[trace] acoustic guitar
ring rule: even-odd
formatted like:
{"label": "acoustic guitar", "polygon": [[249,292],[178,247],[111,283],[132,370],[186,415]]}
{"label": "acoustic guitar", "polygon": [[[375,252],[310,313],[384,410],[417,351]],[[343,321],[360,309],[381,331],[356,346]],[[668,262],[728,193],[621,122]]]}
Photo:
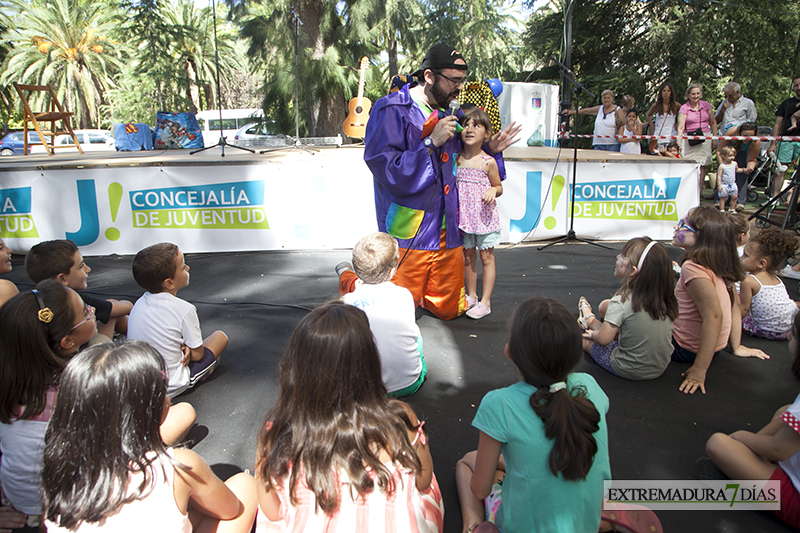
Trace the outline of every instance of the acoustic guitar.
{"label": "acoustic guitar", "polygon": [[360,76],[357,96],[349,101],[349,113],[343,125],[344,133],[350,137],[361,138],[365,138],[366,125],[369,119],[369,113],[373,103],[367,98],[363,96],[365,81],[365,74],[369,61],[366,56],[362,58],[360,65]]}

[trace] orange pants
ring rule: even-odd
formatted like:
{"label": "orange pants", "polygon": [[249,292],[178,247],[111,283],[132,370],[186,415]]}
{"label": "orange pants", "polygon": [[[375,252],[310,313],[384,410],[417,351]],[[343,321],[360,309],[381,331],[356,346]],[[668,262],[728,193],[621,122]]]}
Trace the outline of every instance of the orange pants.
{"label": "orange pants", "polygon": [[[399,255],[402,262],[392,280],[396,285],[407,288],[411,293],[416,305],[420,305],[441,319],[450,320],[463,314],[466,310],[466,304],[464,284],[464,263],[462,246],[446,249],[445,231],[441,231],[440,249],[435,251],[409,249],[406,255],[406,249],[400,248]],[[342,295],[354,291],[358,278],[354,272],[348,270],[343,272],[339,279],[339,291]]]}

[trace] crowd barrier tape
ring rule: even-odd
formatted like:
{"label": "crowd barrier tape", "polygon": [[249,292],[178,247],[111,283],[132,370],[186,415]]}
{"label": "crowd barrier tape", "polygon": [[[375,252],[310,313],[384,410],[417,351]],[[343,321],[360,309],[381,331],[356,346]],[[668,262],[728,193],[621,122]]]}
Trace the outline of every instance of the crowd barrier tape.
{"label": "crowd barrier tape", "polygon": [[559,137],[564,139],[573,138],[631,139],[644,140],[650,139],[673,140],[695,140],[699,139],[706,140],[735,140],[750,141],[755,140],[785,142],[795,142],[800,141],[800,136],[727,136],[713,135],[705,136],[693,135],[673,136],[641,135],[633,135],[629,136],[623,135],[602,135],[580,134],[572,134],[568,132],[559,133]]}

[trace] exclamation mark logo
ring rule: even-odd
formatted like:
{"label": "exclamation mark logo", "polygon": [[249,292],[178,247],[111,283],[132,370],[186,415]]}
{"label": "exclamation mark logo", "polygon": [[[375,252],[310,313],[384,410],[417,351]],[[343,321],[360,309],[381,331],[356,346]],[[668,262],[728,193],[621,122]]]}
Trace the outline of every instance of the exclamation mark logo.
{"label": "exclamation mark logo", "polygon": [[[565,182],[565,178],[561,175],[555,175],[553,181],[552,186],[551,211],[555,211],[556,207],[564,188]],[[549,230],[554,229],[557,223],[556,217],[548,216],[544,222],[544,226]]]}
{"label": "exclamation mark logo", "polygon": [[[117,216],[123,193],[123,189],[122,185],[116,182],[112,182],[108,187],[108,195],[112,222],[116,221]],[[117,241],[120,237],[120,231],[114,227],[110,227],[105,230],[105,237],[111,241]]]}

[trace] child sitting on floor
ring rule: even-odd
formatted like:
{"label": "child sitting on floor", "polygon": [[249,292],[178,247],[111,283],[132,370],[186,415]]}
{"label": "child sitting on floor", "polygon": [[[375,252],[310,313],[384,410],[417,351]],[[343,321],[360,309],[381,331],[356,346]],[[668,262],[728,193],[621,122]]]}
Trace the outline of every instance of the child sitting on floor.
{"label": "child sitting on floor", "polygon": [[[422,349],[422,338],[418,327],[415,322],[415,308],[412,295],[407,289],[397,286],[390,281],[396,270],[399,258],[399,250],[397,240],[389,234],[378,232],[363,237],[353,249],[352,268],[362,283],[356,284],[354,291],[343,295],[342,300],[363,310],[366,314],[377,345],[381,360],[382,378],[390,397],[399,397],[415,393],[421,386],[428,371]],[[351,268],[347,263],[337,266],[339,272]]]}
{"label": "child sitting on floor", "polygon": [[792,256],[799,246],[796,235],[787,231],[782,232],[773,226],[763,230],[746,244],[741,260],[742,268],[750,274],[741,282],[740,292],[742,311],[742,330],[753,336],[774,340],[784,340],[790,329],[800,304],[791,300],[784,284],[776,275],[780,267]]}
{"label": "child sitting on floor", "polygon": [[608,398],[591,375],[572,372],[582,358],[580,332],[574,318],[562,304],[550,298],[538,297],[522,302],[510,321],[510,338],[503,351],[519,370],[520,381],[509,387],[488,392],[481,402],[472,425],[480,430],[478,450],[468,453],[456,466],[456,479],[462,513],[463,531],[472,531],[485,520],[493,521],[502,532],[540,531],[545,532],[596,532],[600,526],[604,479],[611,479],[606,420],[609,404]]}
{"label": "child sitting on floor", "polygon": [[751,233],[750,224],[747,218],[740,213],[735,213],[730,215],[729,220],[733,226],[736,239],[737,253],[740,258],[744,250],[744,246],[750,239]]}
{"label": "child sitting on floor", "polygon": [[[775,412],[771,422],[756,433],[744,429],[728,435],[721,433],[714,433],[706,444],[706,453],[724,475],[737,480],[776,480],[780,482],[780,510],[773,511],[777,516],[796,529],[800,529],[800,496],[798,492],[800,487],[800,406],[800,394],[792,404],[783,406]],[[798,350],[798,338],[800,334],[800,315],[795,315],[792,330],[789,336],[789,350],[793,357],[790,369],[795,379],[800,380],[800,354]],[[714,466],[707,464],[709,459],[699,459],[695,466],[702,479],[725,479],[722,475],[710,473]]]}
{"label": "child sitting on floor", "polygon": [[107,531],[112,532],[207,532],[250,533],[257,508],[254,478],[246,473],[236,474],[223,483],[196,452],[183,448],[171,448],[162,441],[158,426],[172,411],[166,391],[165,366],[158,353],[146,343],[128,342],[120,345],[106,344],[91,347],[78,355],[66,366],[45,440],[43,483],[47,531],[54,533]]}
{"label": "child sitting on floor", "polygon": [[381,380],[381,363],[367,317],[359,308],[338,302],[331,302],[317,308],[303,318],[294,331],[280,362],[280,394],[276,404],[268,413],[257,443],[256,479],[260,511],[256,531],[301,531],[305,533],[340,532],[400,532],[441,533],[443,529],[443,504],[433,467],[424,424],[407,404],[386,398],[386,389]]}
{"label": "child sitting on floor", "polygon": [[26,273],[33,283],[37,284],[43,280],[53,278],[72,289],[79,292],[84,302],[96,309],[98,333],[88,344],[112,342],[115,332],[126,335],[128,315],[133,307],[130,301],[108,300],[93,297],[81,292],[87,288],[88,276],[90,269],[74,241],[62,239],[42,242],[32,247],[25,258]]}
{"label": "child sitting on floor", "polygon": [[[20,292],[14,283],[8,280],[4,280],[0,279],[0,306]],[[0,238],[0,273],[6,273],[11,271],[13,267],[11,261],[12,251],[5,245],[4,241]]]}
{"label": "child sitting on floor", "polygon": [[615,276],[623,278],[621,287],[610,301],[604,301],[599,308],[604,310],[601,321],[591,313],[591,306],[584,297],[580,297],[579,310],[581,318],[586,327],[583,336],[583,349],[604,369],[617,376],[633,380],[655,379],[665,371],[670,361],[673,348],[671,340],[673,320],[678,317],[678,306],[674,290],[673,274],[671,258],[664,246],[648,237],[630,239],[617,257]]}
{"label": "child sitting on floor", "polygon": [[183,254],[176,244],[160,243],[139,251],[134,258],[132,265],[133,276],[138,285],[147,291],[137,300],[131,312],[128,327],[128,339],[146,341],[159,351],[167,368],[168,394],[171,398],[193,387],[212,373],[223,350],[227,347],[228,337],[219,329],[203,340],[195,306],[177,297],[176,292],[190,284],[189,266],[185,264]]}

